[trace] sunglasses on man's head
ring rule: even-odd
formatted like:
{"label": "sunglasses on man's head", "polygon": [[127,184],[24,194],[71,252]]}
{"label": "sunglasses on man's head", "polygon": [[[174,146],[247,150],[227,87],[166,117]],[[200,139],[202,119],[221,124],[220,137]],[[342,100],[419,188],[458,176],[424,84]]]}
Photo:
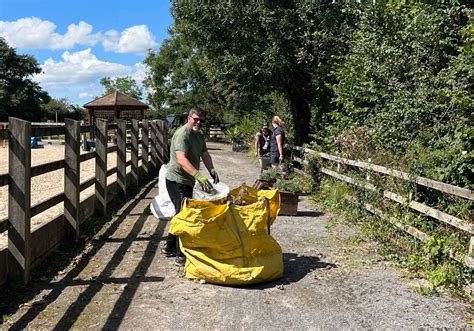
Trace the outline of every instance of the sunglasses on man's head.
{"label": "sunglasses on man's head", "polygon": [[191,116],[191,117],[195,123],[196,122],[205,123],[205,120],[201,118],[197,117],[195,117]]}

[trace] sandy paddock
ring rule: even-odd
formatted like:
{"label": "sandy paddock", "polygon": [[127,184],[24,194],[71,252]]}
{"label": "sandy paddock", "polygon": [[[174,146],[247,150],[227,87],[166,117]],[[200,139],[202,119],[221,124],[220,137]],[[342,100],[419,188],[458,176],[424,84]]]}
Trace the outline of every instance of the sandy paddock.
{"label": "sandy paddock", "polygon": [[[64,170],[62,169],[31,178],[31,204],[32,206],[64,191]],[[54,161],[64,159],[64,145],[57,144],[53,145],[44,145],[44,148],[32,149],[31,154],[31,164],[33,166]],[[61,203],[39,214],[32,218],[32,230],[58,215],[63,213],[63,203]],[[81,163],[80,179],[81,183],[95,176],[95,160],[92,159]],[[8,216],[8,186],[0,187],[0,220]],[[0,174],[8,173],[8,148],[0,147]],[[108,154],[108,169],[116,167],[117,152]],[[94,186],[92,186],[81,192],[80,199],[82,201],[94,193]],[[7,232],[0,235],[0,247],[7,245]],[[115,174],[107,178],[107,185],[117,180]],[[131,159],[130,153],[127,153],[127,160]],[[128,167],[126,172],[130,172],[130,167]]]}

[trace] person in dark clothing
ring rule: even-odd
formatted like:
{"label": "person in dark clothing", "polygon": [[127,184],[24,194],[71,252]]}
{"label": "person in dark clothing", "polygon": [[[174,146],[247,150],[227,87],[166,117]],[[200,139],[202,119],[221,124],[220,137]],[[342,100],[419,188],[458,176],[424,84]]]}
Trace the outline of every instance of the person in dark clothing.
{"label": "person in dark clothing", "polygon": [[272,132],[269,128],[268,123],[264,123],[261,130],[256,134],[255,139],[255,145],[256,155],[259,159],[259,161],[261,168],[260,172],[261,172],[270,166],[270,144],[271,140]]}
{"label": "person in dark clothing", "polygon": [[272,125],[274,129],[271,140],[270,149],[270,161],[273,167],[277,167],[283,162],[284,158],[285,133],[283,129],[284,123],[277,115],[272,118]]}
{"label": "person in dark clothing", "polygon": [[[198,107],[193,107],[189,113],[187,123],[181,127],[177,129],[172,138],[170,146],[170,160],[166,177],[166,186],[171,200],[177,214],[181,209],[183,199],[192,197],[195,181],[197,180],[205,192],[209,192],[213,189],[212,185],[206,177],[198,171],[201,159],[208,170],[216,185],[220,180],[214,168],[212,160],[207,148],[204,136],[201,130],[205,119],[204,111]],[[181,265],[185,264],[185,258],[180,249],[179,244],[179,239],[174,235],[169,232],[165,245],[161,251],[166,256],[176,256],[176,264]]]}

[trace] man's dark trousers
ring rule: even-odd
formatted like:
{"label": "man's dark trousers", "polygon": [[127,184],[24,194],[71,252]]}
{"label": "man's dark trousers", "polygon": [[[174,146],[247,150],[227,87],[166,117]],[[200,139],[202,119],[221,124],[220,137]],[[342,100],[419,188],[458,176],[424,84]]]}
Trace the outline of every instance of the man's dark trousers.
{"label": "man's dark trousers", "polygon": [[[168,193],[173,204],[174,205],[176,214],[181,210],[182,204],[184,198],[192,198],[193,191],[193,187],[183,184],[182,184],[166,179],[166,185]],[[172,247],[176,247],[177,256],[181,256],[183,255],[180,249],[179,245],[179,241],[176,235],[169,233],[166,241],[166,245],[170,250]]]}

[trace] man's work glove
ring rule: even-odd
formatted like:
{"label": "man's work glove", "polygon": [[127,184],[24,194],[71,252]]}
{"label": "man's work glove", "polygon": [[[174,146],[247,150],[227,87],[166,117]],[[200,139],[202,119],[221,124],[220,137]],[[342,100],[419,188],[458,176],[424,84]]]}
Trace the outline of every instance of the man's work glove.
{"label": "man's work glove", "polygon": [[215,169],[213,167],[209,172],[211,176],[213,179],[213,184],[216,184],[220,182],[219,177]]}
{"label": "man's work glove", "polygon": [[213,186],[212,185],[206,177],[199,172],[197,172],[194,176],[194,178],[198,181],[201,186],[202,190],[207,193],[211,192],[213,190]]}

